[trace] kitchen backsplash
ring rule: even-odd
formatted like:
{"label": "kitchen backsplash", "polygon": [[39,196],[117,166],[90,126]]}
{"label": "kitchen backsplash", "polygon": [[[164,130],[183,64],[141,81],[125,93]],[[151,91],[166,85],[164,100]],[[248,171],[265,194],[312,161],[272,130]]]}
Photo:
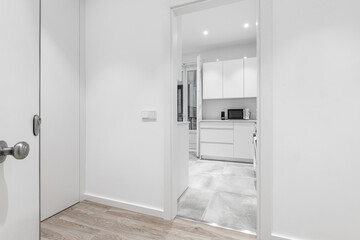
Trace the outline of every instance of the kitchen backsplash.
{"label": "kitchen backsplash", "polygon": [[257,102],[256,98],[245,98],[241,99],[221,99],[203,100],[203,119],[206,120],[220,120],[221,118],[221,111],[224,111],[227,119],[227,109],[236,109],[249,108],[251,112],[251,118],[249,119],[256,120],[257,118]]}

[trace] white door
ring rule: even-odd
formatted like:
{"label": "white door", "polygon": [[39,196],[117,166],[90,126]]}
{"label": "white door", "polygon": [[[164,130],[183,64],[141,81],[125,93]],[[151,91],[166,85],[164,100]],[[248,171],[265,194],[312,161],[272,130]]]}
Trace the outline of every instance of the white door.
{"label": "white door", "polygon": [[42,84],[41,98],[42,130],[41,137],[42,141],[41,154],[41,221],[79,202],[79,1],[69,0],[42,0],[41,8],[41,80]]}
{"label": "white door", "polygon": [[203,99],[218,99],[223,97],[222,74],[222,62],[212,62],[208,63],[204,63],[203,66]]}
{"label": "white door", "polygon": [[1,95],[0,140],[6,141],[10,148],[18,142],[23,141],[28,142],[30,149],[29,155],[24,160],[17,160],[12,156],[7,156],[6,161],[0,164],[0,240],[39,240],[39,137],[34,136],[32,130],[32,119],[35,114],[39,114],[39,0],[9,0],[0,2],[0,27],[1,31],[0,44],[0,81]]}
{"label": "white door", "polygon": [[223,61],[223,97],[226,98],[240,98],[244,97],[244,63],[243,59],[239,59],[235,60]]}
{"label": "white door", "polygon": [[197,83],[197,120],[196,139],[196,154],[198,158],[200,155],[200,122],[202,119],[202,112],[203,92],[203,80],[202,82],[203,73],[201,55],[198,55],[197,58],[197,75],[196,79]]}
{"label": "white door", "polygon": [[244,97],[256,97],[257,95],[257,59],[256,57],[254,58],[248,58],[244,60]]}

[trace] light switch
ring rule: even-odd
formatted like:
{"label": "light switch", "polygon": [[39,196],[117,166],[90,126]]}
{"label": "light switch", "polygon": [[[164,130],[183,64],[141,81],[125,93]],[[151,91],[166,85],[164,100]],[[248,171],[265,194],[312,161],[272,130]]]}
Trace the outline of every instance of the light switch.
{"label": "light switch", "polygon": [[141,113],[141,117],[143,121],[156,121],[157,119],[157,112],[153,110],[143,110]]}

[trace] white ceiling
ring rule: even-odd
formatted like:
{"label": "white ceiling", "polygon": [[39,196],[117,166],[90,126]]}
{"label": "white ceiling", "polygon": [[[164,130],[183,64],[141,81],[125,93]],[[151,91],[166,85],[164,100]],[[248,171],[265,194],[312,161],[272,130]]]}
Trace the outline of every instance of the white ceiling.
{"label": "white ceiling", "polygon": [[[188,14],[182,16],[182,29],[183,49],[183,53],[195,53],[217,48],[244,44],[256,41],[256,0],[243,0],[238,2],[222,6]],[[202,35],[205,29],[210,33],[206,36]],[[242,26],[246,23],[250,24],[249,28],[245,28]]]}

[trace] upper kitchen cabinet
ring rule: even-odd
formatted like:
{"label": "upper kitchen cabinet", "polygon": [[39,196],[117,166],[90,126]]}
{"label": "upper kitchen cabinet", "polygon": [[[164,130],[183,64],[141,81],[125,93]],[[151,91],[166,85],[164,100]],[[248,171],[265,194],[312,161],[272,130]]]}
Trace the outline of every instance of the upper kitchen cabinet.
{"label": "upper kitchen cabinet", "polygon": [[238,59],[236,60],[224,61],[223,64],[223,98],[240,98],[244,97],[244,60],[242,59]]}
{"label": "upper kitchen cabinet", "polygon": [[257,59],[255,56],[254,58],[250,58],[244,59],[244,97],[257,97]]}
{"label": "upper kitchen cabinet", "polygon": [[209,63],[204,63],[203,66],[203,99],[218,99],[223,98],[223,90],[222,69],[222,62],[211,62]]}
{"label": "upper kitchen cabinet", "polygon": [[257,97],[257,59],[255,56],[254,58],[240,59],[233,60],[204,63],[203,68],[203,99],[216,99],[239,98],[246,98]]}

